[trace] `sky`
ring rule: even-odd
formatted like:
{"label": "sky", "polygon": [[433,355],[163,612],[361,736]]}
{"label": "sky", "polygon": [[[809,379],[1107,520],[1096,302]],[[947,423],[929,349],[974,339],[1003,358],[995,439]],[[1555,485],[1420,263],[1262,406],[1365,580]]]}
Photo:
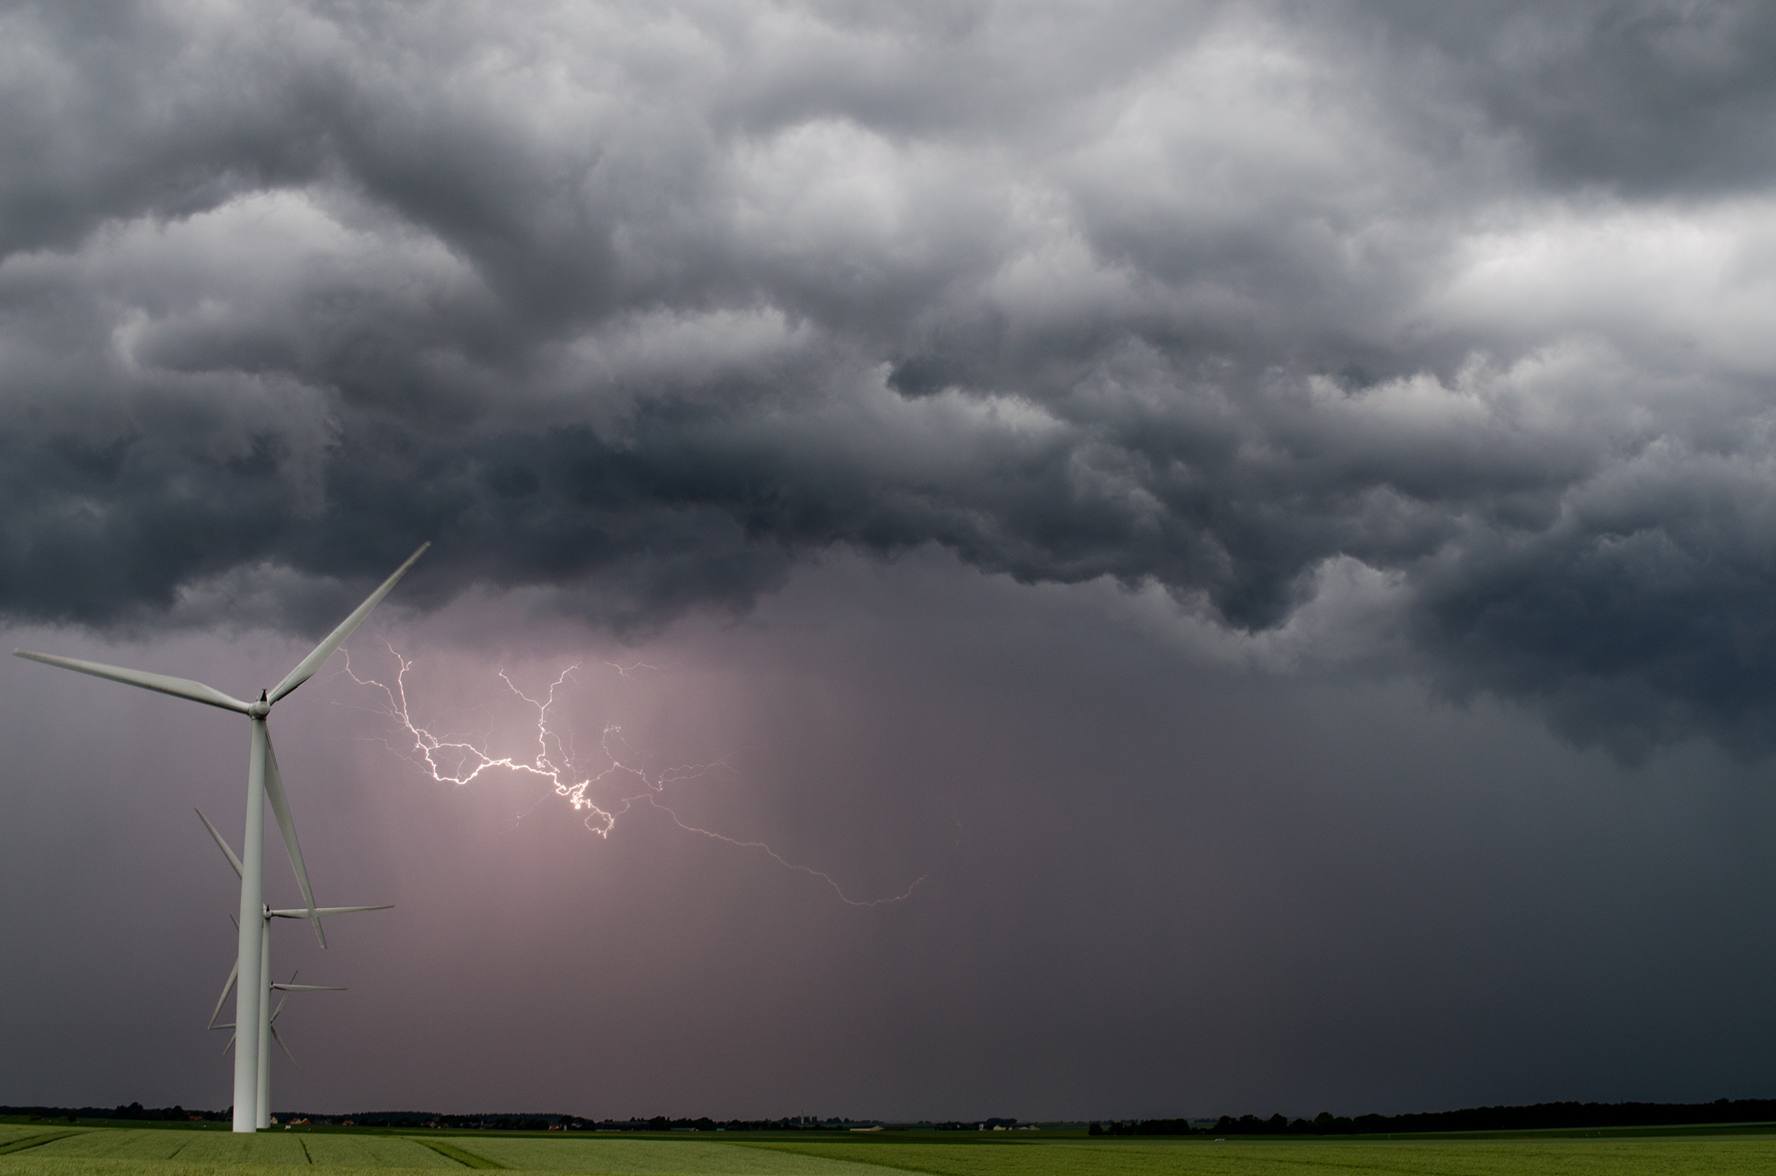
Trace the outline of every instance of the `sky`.
{"label": "sky", "polygon": [[[1756,3],[634,3],[397,5],[164,1],[131,6],[14,2],[0,7],[0,619],[5,644],[142,667],[256,698],[422,540],[434,545],[359,633],[270,723],[319,900],[398,907],[333,921],[324,953],[299,924],[274,929],[273,970],[351,987],[290,1002],[275,1107],[646,1115],[1068,1118],[1421,1110],[1487,1103],[1776,1096],[1770,921],[1776,557],[1776,10]],[[0,668],[0,1103],[227,1105],[231,1068],[204,1024],[233,955],[232,878],[191,809],[240,841],[246,730],[230,715],[9,658]],[[411,727],[537,768],[538,700],[556,683],[545,768],[598,808],[577,810],[535,770],[426,765]],[[275,834],[266,851],[272,899],[296,900]],[[383,693],[407,662],[405,716]]]}

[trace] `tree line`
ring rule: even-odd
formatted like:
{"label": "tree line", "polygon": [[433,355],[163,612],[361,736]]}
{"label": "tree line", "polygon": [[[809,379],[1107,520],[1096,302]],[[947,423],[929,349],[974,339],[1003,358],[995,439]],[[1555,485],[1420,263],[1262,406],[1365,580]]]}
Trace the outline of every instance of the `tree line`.
{"label": "tree line", "polygon": [[1092,1122],[1087,1130],[1093,1135],[1319,1135],[1595,1128],[1776,1121],[1776,1099],[1722,1099],[1711,1102],[1688,1104],[1640,1102],[1602,1103],[1567,1101],[1522,1105],[1502,1105],[1394,1115],[1368,1114],[1346,1117],[1322,1112],[1311,1119],[1291,1118],[1279,1113],[1264,1119],[1249,1113],[1238,1117],[1223,1115],[1210,1126],[1200,1120],[1162,1118]]}
{"label": "tree line", "polygon": [[[1776,1122],[1776,1099],[1719,1099],[1706,1103],[1592,1102],[1567,1101],[1522,1105],[1505,1105],[1391,1115],[1338,1116],[1324,1111],[1310,1119],[1284,1116],[1224,1115],[1212,1123],[1184,1118],[1154,1118],[1092,1121],[1087,1132],[1095,1136],[1164,1135],[1331,1135],[1660,1126],[1712,1123]],[[558,1113],[507,1113],[446,1114],[420,1111],[374,1111],[343,1114],[288,1112],[278,1115],[284,1122],[304,1118],[313,1124],[416,1129],[431,1128],[524,1131],[830,1131],[889,1125],[879,1120],[802,1115],[760,1119],[722,1119],[660,1116],[602,1120]],[[226,1121],[230,1110],[188,1110],[180,1106],[149,1108],[134,1102],[113,1107],[0,1106],[0,1116],[40,1120],[119,1120],[143,1122]],[[965,1130],[1018,1124],[1014,1118],[914,1124],[925,1129]]]}

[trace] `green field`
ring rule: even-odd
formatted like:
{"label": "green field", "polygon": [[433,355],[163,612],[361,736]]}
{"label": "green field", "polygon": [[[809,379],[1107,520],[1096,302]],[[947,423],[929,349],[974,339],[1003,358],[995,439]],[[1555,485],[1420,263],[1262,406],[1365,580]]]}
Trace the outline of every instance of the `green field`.
{"label": "green field", "polygon": [[1776,1172],[1776,1134],[1746,1133],[1576,1138],[1524,1133],[1478,1138],[1275,1140],[980,1139],[977,1135],[937,1140],[928,1135],[796,1140],[778,1137],[674,1138],[512,1136],[468,1134],[409,1135],[325,1131],[234,1136],[226,1131],[0,1124],[0,1176],[212,1176],[244,1170],[254,1176],[382,1173],[498,1168],[532,1172],[606,1173],[615,1176],[890,1176],[903,1172],[951,1176],[1186,1176],[1366,1176],[1504,1176],[1508,1174],[1712,1176]]}

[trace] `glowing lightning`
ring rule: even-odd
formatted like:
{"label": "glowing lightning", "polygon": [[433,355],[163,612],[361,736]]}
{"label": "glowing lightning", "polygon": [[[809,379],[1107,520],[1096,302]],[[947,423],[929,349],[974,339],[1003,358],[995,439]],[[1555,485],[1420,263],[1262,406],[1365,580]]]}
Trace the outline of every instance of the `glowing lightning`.
{"label": "glowing lightning", "polygon": [[[406,675],[414,664],[389,645],[398,667],[393,686],[359,675],[352,669],[349,650],[344,650],[344,672],[355,684],[381,691],[388,703],[381,711],[401,725],[413,741],[411,759],[439,782],[465,786],[490,770],[499,769],[540,778],[576,812],[584,814],[585,827],[605,839],[635,803],[644,803],[666,815],[680,830],[746,850],[762,853],[784,868],[824,881],[847,905],[866,907],[898,903],[910,897],[927,878],[922,874],[898,894],[870,899],[853,898],[830,873],[786,858],[764,841],[739,839],[687,822],[661,798],[668,787],[693,781],[716,772],[734,772],[725,760],[679,766],[652,774],[628,760],[620,725],[606,724],[600,738],[600,749],[608,763],[598,772],[576,779],[572,755],[551,727],[550,716],[558,691],[579,668],[577,663],[562,670],[541,699],[523,693],[502,668],[497,673],[512,693],[536,709],[536,753],[529,759],[491,755],[470,740],[443,738],[414,721],[406,691]],[[613,780],[629,780],[643,790],[615,798],[607,809],[589,797],[588,792]],[[658,667],[639,662],[628,666],[607,662],[621,677]]]}

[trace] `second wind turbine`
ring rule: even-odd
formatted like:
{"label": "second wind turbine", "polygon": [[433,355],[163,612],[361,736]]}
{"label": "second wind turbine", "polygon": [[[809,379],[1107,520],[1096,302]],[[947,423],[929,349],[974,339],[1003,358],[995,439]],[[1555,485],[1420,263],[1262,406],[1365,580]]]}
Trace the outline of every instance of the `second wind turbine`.
{"label": "second wind turbine", "polygon": [[[15,650],[17,656],[191,700],[248,716],[250,724],[246,817],[243,844],[238,926],[236,1026],[257,1027],[261,1022],[261,1003],[267,996],[266,978],[261,974],[265,928],[263,893],[264,800],[268,798],[289,855],[309,920],[324,948],[325,938],[267,729],[267,717],[275,704],[303,684],[354,631],[428,547],[428,543],[421,546],[274,687],[250,704],[197,681],[43,653]],[[232,1128],[235,1133],[250,1133],[258,1128],[258,1105],[260,1033],[244,1032],[238,1036],[234,1068]]]}

